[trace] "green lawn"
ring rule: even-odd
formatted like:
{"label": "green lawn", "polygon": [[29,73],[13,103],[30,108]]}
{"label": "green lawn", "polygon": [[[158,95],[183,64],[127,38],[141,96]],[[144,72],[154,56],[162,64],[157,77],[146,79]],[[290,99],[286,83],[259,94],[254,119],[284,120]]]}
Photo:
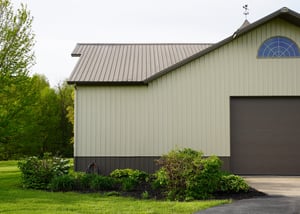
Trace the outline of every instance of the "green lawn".
{"label": "green lawn", "polygon": [[231,202],[228,200],[216,200],[206,201],[184,202],[172,202],[148,200],[137,200],[133,198],[105,196],[98,194],[83,194],[71,192],[65,193],[57,193],[23,189],[20,185],[20,173],[17,167],[17,161],[0,161],[0,213],[12,213],[16,214],[21,213],[44,213],[42,214],[51,213],[122,213],[164,213],[178,213],[182,214],[187,213],[191,213],[214,206]]}

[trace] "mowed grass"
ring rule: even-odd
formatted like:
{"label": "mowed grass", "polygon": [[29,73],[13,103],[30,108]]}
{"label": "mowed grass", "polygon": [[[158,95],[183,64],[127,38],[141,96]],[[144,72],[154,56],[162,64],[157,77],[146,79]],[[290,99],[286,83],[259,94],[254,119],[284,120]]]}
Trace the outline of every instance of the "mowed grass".
{"label": "mowed grass", "polygon": [[178,213],[182,214],[194,212],[230,202],[229,200],[213,200],[205,201],[183,202],[153,201],[155,200],[137,200],[132,198],[105,196],[96,193],[90,194],[77,193],[73,192],[62,193],[31,190],[23,189],[20,184],[20,172],[17,166],[17,161],[0,161],[0,213],[11,213],[15,214],[24,213],[32,214],[37,213],[41,213],[45,214],[50,213],[62,213],[66,214],[71,213],[139,213]]}

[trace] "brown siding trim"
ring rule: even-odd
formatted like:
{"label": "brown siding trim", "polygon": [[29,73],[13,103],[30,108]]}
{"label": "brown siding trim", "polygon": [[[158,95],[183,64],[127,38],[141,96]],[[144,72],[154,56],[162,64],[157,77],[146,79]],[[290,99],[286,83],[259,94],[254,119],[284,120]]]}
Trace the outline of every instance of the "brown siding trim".
{"label": "brown siding trim", "polygon": [[67,81],[67,83],[71,85],[86,86],[147,86],[148,84],[148,83],[141,81],[127,81],[111,82],[89,81]]}
{"label": "brown siding trim", "polygon": [[[104,175],[107,175],[112,171],[116,169],[120,169],[129,168],[136,169],[144,171],[148,173],[154,173],[159,167],[155,164],[155,160],[159,159],[161,157],[157,156],[145,157],[138,156],[140,157],[74,157],[74,167],[75,171],[79,171],[86,172],[90,164],[95,163],[97,168],[97,172]],[[222,169],[226,171],[229,171],[230,161],[230,157],[218,157],[223,161],[223,165]]]}

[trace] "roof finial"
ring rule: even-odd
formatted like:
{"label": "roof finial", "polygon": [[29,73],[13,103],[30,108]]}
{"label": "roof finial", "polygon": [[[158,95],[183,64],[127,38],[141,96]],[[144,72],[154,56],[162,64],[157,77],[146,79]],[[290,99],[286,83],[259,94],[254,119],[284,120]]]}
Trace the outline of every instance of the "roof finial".
{"label": "roof finial", "polygon": [[247,15],[249,15],[249,9],[247,4],[246,3],[243,7],[244,11],[245,10],[243,13],[245,16],[246,21],[247,19]]}

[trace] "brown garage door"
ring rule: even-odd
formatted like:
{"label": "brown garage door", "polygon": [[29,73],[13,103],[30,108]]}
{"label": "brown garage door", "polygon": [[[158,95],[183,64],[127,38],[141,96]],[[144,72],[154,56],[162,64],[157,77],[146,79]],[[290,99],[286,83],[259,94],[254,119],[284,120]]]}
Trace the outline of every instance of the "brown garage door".
{"label": "brown garage door", "polygon": [[264,97],[258,98],[241,98],[233,97],[230,104],[231,124],[231,171],[237,174],[262,174],[285,175],[300,175],[300,97],[276,97],[268,98]]}

